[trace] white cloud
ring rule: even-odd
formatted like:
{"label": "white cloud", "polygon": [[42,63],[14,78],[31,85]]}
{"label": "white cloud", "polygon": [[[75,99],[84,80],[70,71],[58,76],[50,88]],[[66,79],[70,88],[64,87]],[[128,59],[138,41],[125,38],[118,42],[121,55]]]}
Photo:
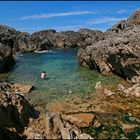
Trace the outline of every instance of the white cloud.
{"label": "white cloud", "polygon": [[119,10],[115,13],[119,14],[123,14],[129,12],[125,9],[120,9],[122,10]]}
{"label": "white cloud", "polygon": [[83,25],[68,25],[64,26],[45,26],[31,27],[20,27],[19,30],[27,31],[30,32],[34,32],[40,30],[54,29],[58,31],[72,30],[77,30],[83,27],[86,27]]}
{"label": "white cloud", "polygon": [[105,23],[110,24],[113,22],[113,23],[117,22],[121,20],[125,20],[127,18],[123,17],[121,18],[113,17],[103,17],[101,18],[93,19],[89,21],[89,24],[101,24]]}
{"label": "white cloud", "polygon": [[42,14],[27,16],[21,17],[20,20],[24,20],[35,19],[40,19],[44,18],[57,17],[66,16],[79,15],[89,14],[93,14],[97,12],[83,11],[73,11],[75,12],[70,12],[58,13],[54,13]]}

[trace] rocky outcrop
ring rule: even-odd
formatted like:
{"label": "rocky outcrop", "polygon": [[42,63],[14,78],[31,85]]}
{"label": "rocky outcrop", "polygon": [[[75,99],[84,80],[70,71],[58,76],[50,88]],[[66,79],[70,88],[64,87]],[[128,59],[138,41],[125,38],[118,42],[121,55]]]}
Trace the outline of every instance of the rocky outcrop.
{"label": "rocky outcrop", "polygon": [[14,59],[13,55],[18,51],[26,51],[30,50],[28,48],[27,38],[28,34],[26,33],[22,33],[18,31],[17,31],[14,29],[7,26],[1,25],[0,26],[0,72],[7,72],[9,69],[14,63]]}
{"label": "rocky outcrop", "polygon": [[81,29],[77,32],[83,35],[85,39],[83,42],[79,42],[80,47],[85,47],[91,45],[92,45],[92,44],[104,39],[105,35],[104,37],[104,33],[98,30],[83,29]]}
{"label": "rocky outcrop", "polygon": [[10,47],[14,52],[18,51],[27,50],[28,46],[27,48],[27,43],[26,39],[28,35],[29,37],[29,34],[28,33],[24,33],[19,31],[17,31],[13,28],[3,25],[0,25],[0,43],[4,44],[6,46]]}
{"label": "rocky outcrop", "polygon": [[33,85],[26,84],[16,83],[14,84],[13,85],[13,90],[17,92],[24,93],[22,94],[26,93],[25,94],[30,92],[34,87]]}
{"label": "rocky outcrop", "polygon": [[10,47],[3,45],[5,44],[0,43],[0,72],[7,72],[11,67],[14,63],[14,57],[13,59],[12,49]]}
{"label": "rocky outcrop", "polygon": [[78,32],[70,31],[61,32],[57,32],[54,30],[43,30],[45,31],[41,31],[33,33],[30,37],[30,41],[32,42],[31,45],[34,50],[38,50],[38,51],[42,50],[46,50],[52,47],[55,48],[69,48],[78,47],[78,43],[84,40],[84,37],[80,34]]}
{"label": "rocky outcrop", "polygon": [[95,117],[95,115],[94,114],[86,113],[79,113],[79,114],[65,115],[62,116],[63,119],[70,122],[75,124],[79,127],[90,127],[88,126],[92,125],[93,120]]}
{"label": "rocky outcrop", "polygon": [[46,50],[52,47],[57,48],[69,48],[80,47],[84,47],[88,45],[98,41],[104,39],[104,35],[101,31],[95,30],[85,29],[81,29],[77,32],[73,31],[69,31],[57,32],[56,31],[52,29],[48,30],[44,30],[36,32],[30,35],[30,34],[23,32],[17,31],[14,29],[7,26],[0,25],[0,32],[1,30],[0,37],[0,42],[11,47],[15,51],[23,51],[21,52],[33,51],[38,50],[36,51]]}
{"label": "rocky outcrop", "polygon": [[19,93],[15,93],[11,84],[5,83],[0,83],[0,114],[1,118],[0,125],[0,139],[21,139],[22,137],[22,135],[21,135],[24,130],[25,127],[29,124],[30,120],[30,118],[36,118],[38,117],[38,113],[29,103],[25,98],[24,96]]}
{"label": "rocky outcrop", "polygon": [[80,42],[84,41],[85,38],[79,33],[78,32],[70,31],[64,31],[66,32],[61,32],[57,35],[56,36],[57,40],[59,40],[63,41],[63,45],[62,48],[71,48],[78,47]]}
{"label": "rocky outcrop", "polygon": [[91,69],[94,69],[100,72],[104,75],[110,75],[112,72],[126,79],[131,80],[135,77],[135,81],[139,82],[138,81],[137,78],[140,74],[140,69],[139,71],[140,65],[140,55],[139,57],[140,51],[140,23],[139,25],[140,16],[139,18],[140,12],[140,8],[133,13],[131,17],[130,17],[126,20],[119,23],[115,25],[105,33],[105,39],[86,47],[85,49],[81,48],[79,49],[78,56],[78,61],[81,66],[87,67]]}
{"label": "rocky outcrop", "polygon": [[[80,129],[77,126],[77,124],[76,125],[74,124],[73,125],[70,123],[72,120],[72,119],[73,118],[74,122],[73,123],[77,122],[79,125],[79,123],[81,119],[82,117],[82,120],[86,120],[87,119],[83,118],[83,113],[82,116],[79,114],[75,115],[75,117],[73,117],[71,119],[71,120],[68,120],[68,117],[70,117],[70,114],[69,116],[65,115],[64,114],[62,118],[62,114],[61,114],[54,112],[47,112],[46,115],[46,131],[47,131],[46,135],[46,139],[94,139],[91,136],[85,133],[82,133]],[[92,122],[93,116],[91,118],[91,114],[90,113],[91,120]],[[89,124],[85,125],[84,126],[84,127],[89,126]],[[77,120],[76,122],[75,118],[77,119],[80,118],[80,120]],[[86,116],[86,114],[84,114],[85,116]],[[88,115],[87,113],[87,117]]]}

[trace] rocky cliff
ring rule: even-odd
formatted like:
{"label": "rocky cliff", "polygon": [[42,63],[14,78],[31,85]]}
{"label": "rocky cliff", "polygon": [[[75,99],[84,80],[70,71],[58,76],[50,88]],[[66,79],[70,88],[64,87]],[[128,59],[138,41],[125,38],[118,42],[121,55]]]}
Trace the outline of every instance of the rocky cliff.
{"label": "rocky cliff", "polygon": [[133,82],[140,82],[140,77],[139,79],[140,73],[140,45],[140,9],[138,9],[126,20],[121,21],[110,29],[105,32],[105,39],[103,40],[98,41],[98,42],[86,47],[85,49],[81,48],[79,49],[78,56],[78,60],[80,65],[92,69],[94,69],[100,72],[104,75],[110,75],[112,72],[124,78],[132,81]]}
{"label": "rocky cliff", "polygon": [[13,55],[18,51],[29,51],[28,46],[26,42],[28,34],[27,33],[23,33],[15,30],[15,29],[8,27],[9,26],[0,25],[0,72],[7,72],[12,65],[14,64],[14,59]]}
{"label": "rocky cliff", "polygon": [[19,139],[23,138],[22,135],[21,135],[25,128],[29,123],[31,118],[36,118],[38,117],[38,113],[29,103],[21,93],[19,93],[15,92],[14,87],[14,86],[8,83],[0,83],[0,121],[0,139]]}
{"label": "rocky cliff", "polygon": [[95,31],[87,29],[82,29],[77,32],[73,31],[69,31],[57,32],[54,30],[44,30],[36,32],[35,32],[32,34],[31,35],[25,32],[16,31],[15,29],[9,27],[4,25],[0,25],[0,72],[4,72],[7,71],[14,62],[13,54],[20,51],[21,52],[40,51],[49,49],[53,47],[54,48],[69,48],[80,47],[84,47],[88,45],[98,41],[104,38],[104,34],[100,31]]}

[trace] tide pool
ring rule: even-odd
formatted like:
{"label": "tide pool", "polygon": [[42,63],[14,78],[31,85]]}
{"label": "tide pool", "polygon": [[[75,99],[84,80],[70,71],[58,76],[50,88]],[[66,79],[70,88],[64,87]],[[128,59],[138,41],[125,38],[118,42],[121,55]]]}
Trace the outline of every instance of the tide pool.
{"label": "tide pool", "polygon": [[[44,95],[51,99],[53,98],[55,99],[60,98],[71,95],[86,95],[94,92],[95,90],[95,85],[97,81],[101,81],[104,84],[116,84],[121,80],[119,77],[115,76],[111,76],[107,77],[102,75],[95,71],[87,70],[89,69],[79,67],[77,61],[77,49],[54,49],[52,50],[47,52],[41,53],[29,53],[17,54],[16,59],[16,63],[12,70],[7,74],[6,74],[5,78],[8,82],[19,83],[33,84],[35,86],[35,90],[31,93],[38,94],[38,97]],[[42,71],[46,71],[47,75],[46,79],[40,79],[40,74]]]}

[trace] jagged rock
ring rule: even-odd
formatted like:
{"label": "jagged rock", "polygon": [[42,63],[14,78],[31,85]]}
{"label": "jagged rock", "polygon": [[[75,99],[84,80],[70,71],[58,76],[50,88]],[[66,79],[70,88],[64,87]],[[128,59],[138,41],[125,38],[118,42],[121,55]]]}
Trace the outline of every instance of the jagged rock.
{"label": "jagged rock", "polygon": [[101,123],[96,119],[93,124],[93,125],[95,128],[99,128],[101,125]]}
{"label": "jagged rock", "polygon": [[126,20],[122,21],[119,23],[115,25],[105,33],[105,39],[86,47],[84,50],[84,48],[80,48],[78,52],[78,59],[79,65],[90,68],[90,69],[94,69],[98,71],[104,75],[110,75],[112,72],[122,77],[131,81],[131,79],[135,76],[140,76],[140,48],[140,27],[139,20],[140,9],[137,10],[137,11],[133,13],[131,17]]}
{"label": "jagged rock", "polygon": [[114,93],[116,92],[109,91],[111,90],[104,89],[104,92],[107,97],[109,97],[116,94]]}
{"label": "jagged rock", "polygon": [[102,86],[101,87],[101,82],[99,81],[100,82],[96,82],[95,89],[97,90],[101,88]]}
{"label": "jagged rock", "polygon": [[44,137],[42,136],[43,135],[36,132],[31,128],[28,128],[24,133],[24,134],[26,137],[26,139],[44,139]]}
{"label": "jagged rock", "polygon": [[22,137],[20,136],[24,129],[24,127],[25,127],[29,124],[30,118],[36,118],[38,117],[38,113],[28,102],[25,98],[24,96],[19,93],[18,94],[14,92],[11,85],[7,83],[0,83],[0,89],[1,93],[0,94],[0,114],[1,118],[0,125],[0,139],[6,134],[8,138],[13,139],[12,137]]}
{"label": "jagged rock", "polygon": [[10,47],[3,45],[5,44],[0,43],[0,72],[5,72],[9,70],[10,68],[14,63],[14,59],[12,55],[12,51]]}
{"label": "jagged rock", "polygon": [[69,48],[78,47],[78,43],[84,40],[84,38],[80,33],[72,31],[68,31],[62,32],[59,33],[54,30],[43,30],[45,31],[41,31],[33,33],[30,37],[30,41],[34,42],[32,44],[32,45],[35,51],[36,50],[44,50],[48,49],[52,47],[59,48]]}
{"label": "jagged rock", "polygon": [[135,131],[133,130],[139,127],[138,126],[134,124],[126,124],[122,122],[120,122],[121,126],[123,131],[128,133],[129,132]]}
{"label": "jagged rock", "polygon": [[140,123],[140,119],[139,119],[135,117],[131,117],[133,116],[129,117],[129,120],[133,122],[135,121],[139,123]]}
{"label": "jagged rock", "polygon": [[93,140],[93,138],[89,135],[85,133],[84,133],[80,135],[79,139],[92,139]]}
{"label": "jagged rock", "polygon": [[80,33],[72,31],[63,31],[65,32],[60,32],[56,37],[57,39],[58,37],[60,41],[61,39],[64,43],[64,46],[61,48],[71,48],[78,47],[78,43],[83,41],[84,39],[84,38]]}
{"label": "jagged rock", "polygon": [[138,97],[140,97],[140,84],[137,84],[133,85],[134,86],[127,88],[129,89],[125,89],[123,92],[125,93],[125,96]]}
{"label": "jagged rock", "polygon": [[139,137],[138,135],[136,139],[139,140],[140,138],[140,134]]}
{"label": "jagged rock", "polygon": [[65,127],[64,126],[64,125],[60,117],[60,114],[58,113],[51,112],[47,112],[46,121],[47,125],[48,123],[47,127],[47,131],[48,133],[47,138],[52,139],[70,139],[70,137],[69,128]]}
{"label": "jagged rock", "polygon": [[28,93],[32,90],[34,86],[32,85],[27,84],[15,83],[13,86],[14,90],[16,91],[20,91],[22,93]]}
{"label": "jagged rock", "polygon": [[117,86],[117,90],[120,91],[124,91],[125,89],[125,88],[122,84],[118,84]]}
{"label": "jagged rock", "polygon": [[94,114],[86,113],[81,113],[77,114],[65,115],[62,115],[62,118],[67,121],[69,121],[74,124],[75,124],[80,127],[87,127],[91,125],[95,116]]}
{"label": "jagged rock", "polygon": [[83,35],[85,39],[84,41],[80,42],[79,41],[79,46],[82,47],[90,46],[91,44],[99,41],[104,39],[104,33],[98,30],[83,29],[81,29],[77,32]]}

